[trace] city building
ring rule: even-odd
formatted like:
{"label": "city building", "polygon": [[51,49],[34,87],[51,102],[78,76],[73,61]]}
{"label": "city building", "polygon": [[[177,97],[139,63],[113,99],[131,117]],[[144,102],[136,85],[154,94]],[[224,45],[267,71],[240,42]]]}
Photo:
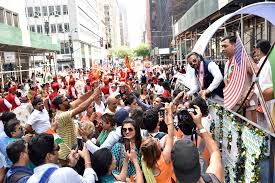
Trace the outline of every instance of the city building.
{"label": "city building", "polygon": [[105,51],[107,55],[107,59],[103,60],[108,62],[104,62],[107,63],[112,64],[113,56],[113,52],[111,51],[115,48],[119,47],[121,44],[119,17],[119,8],[117,0],[99,0],[98,2],[98,6],[100,18],[103,22],[100,29],[102,34],[103,40],[103,45],[106,50]]}
{"label": "city building", "polygon": [[[102,39],[99,28],[100,24],[100,19],[98,15],[97,0],[57,0],[53,1],[45,0],[26,0],[25,4],[28,27],[29,30],[35,32],[47,35],[55,39],[60,40],[61,51],[58,51],[57,59],[59,70],[63,69],[67,67],[82,68],[87,69],[92,67],[93,62],[103,59],[104,55],[101,54],[103,48],[100,42]],[[42,57],[36,57],[36,61],[42,60]]]}
{"label": "city building", "polygon": [[120,45],[123,46],[129,46],[128,33],[128,23],[126,7],[121,3],[119,3],[119,11],[120,13],[119,18],[120,34]]}
{"label": "city building", "polygon": [[23,79],[27,79],[31,76],[34,76],[32,79],[35,79],[35,74],[36,70],[33,60],[33,56],[40,54],[51,54],[51,62],[53,66],[53,70],[56,65],[54,52],[60,50],[60,47],[58,41],[50,38],[50,37],[35,33],[27,30],[27,20],[25,16],[25,10],[24,1],[12,0],[2,0],[0,3],[0,78],[2,86],[4,85],[4,81],[12,77],[13,77],[22,83]]}
{"label": "city building", "polygon": [[172,26],[172,22],[176,21],[198,0],[146,0],[146,26],[145,41],[150,45],[152,50],[151,55],[152,58],[156,63],[160,63],[161,59],[165,63],[171,60],[170,55],[171,57],[171,49],[170,49],[173,38]]}

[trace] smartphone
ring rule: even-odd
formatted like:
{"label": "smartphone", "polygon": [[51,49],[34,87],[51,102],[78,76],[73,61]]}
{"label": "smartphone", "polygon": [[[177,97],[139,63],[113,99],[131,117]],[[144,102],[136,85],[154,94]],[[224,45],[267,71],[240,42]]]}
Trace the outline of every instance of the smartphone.
{"label": "smartphone", "polygon": [[126,138],[124,138],[124,144],[126,152],[130,152],[130,139]]}
{"label": "smartphone", "polygon": [[83,142],[82,138],[77,138],[77,147],[79,150],[83,150]]}

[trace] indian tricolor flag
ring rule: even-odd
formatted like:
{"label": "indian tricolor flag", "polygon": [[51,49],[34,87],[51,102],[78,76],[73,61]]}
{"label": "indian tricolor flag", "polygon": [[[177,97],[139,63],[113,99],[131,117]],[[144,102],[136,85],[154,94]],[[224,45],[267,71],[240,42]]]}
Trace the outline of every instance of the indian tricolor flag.
{"label": "indian tricolor flag", "polygon": [[53,133],[55,143],[59,144],[57,145],[64,143],[64,141],[59,135],[55,133],[54,135]]}

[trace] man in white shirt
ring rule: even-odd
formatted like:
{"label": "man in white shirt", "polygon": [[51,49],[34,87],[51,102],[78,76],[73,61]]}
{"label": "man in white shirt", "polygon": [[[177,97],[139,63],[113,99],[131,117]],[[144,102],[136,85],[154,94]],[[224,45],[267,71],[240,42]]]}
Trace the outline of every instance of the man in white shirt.
{"label": "man in white shirt", "polygon": [[208,97],[212,96],[211,97],[216,99],[220,101],[223,101],[223,88],[224,86],[223,77],[218,65],[214,62],[212,61],[206,60],[199,54],[195,52],[191,52],[187,57],[187,60],[189,64],[195,71],[196,82],[193,91],[192,89],[187,93],[188,95],[189,96],[195,93],[195,92],[199,92],[199,95],[204,98]]}
{"label": "man in white shirt", "polygon": [[55,143],[53,135],[47,134],[41,134],[36,136],[29,142],[28,147],[28,151],[30,159],[36,167],[34,170],[34,174],[29,178],[28,183],[37,183],[41,181],[44,181],[48,183],[58,183],[56,182],[65,183],[94,183],[97,179],[96,174],[92,168],[91,163],[90,155],[85,145],[82,151],[75,152],[74,150],[70,153],[68,157],[70,166],[75,166],[76,162],[80,155],[84,160],[85,164],[85,170],[83,176],[79,175],[76,171],[69,167],[65,167],[59,168],[58,164],[58,154],[59,146]]}
{"label": "man in white shirt", "polygon": [[49,115],[47,110],[46,110],[44,106],[43,101],[39,96],[34,97],[32,104],[34,109],[34,110],[29,117],[29,118],[26,125],[26,129],[28,132],[32,132],[33,130],[38,134],[46,132],[51,126],[50,121]]}
{"label": "man in white shirt", "polygon": [[[271,61],[267,60],[262,69],[259,75],[259,82],[264,98],[269,109],[270,113],[272,113],[274,101],[273,98],[273,90],[272,73],[271,69],[270,62]],[[255,52],[255,56],[259,61],[257,65],[258,67],[255,72],[258,72],[258,70],[261,66],[262,65],[271,46],[269,42],[265,40],[259,40],[256,45]],[[257,117],[258,118],[257,123],[261,126],[267,129],[269,128],[269,127],[265,119],[263,114],[259,113],[258,112]],[[257,87],[254,93],[258,93]]]}

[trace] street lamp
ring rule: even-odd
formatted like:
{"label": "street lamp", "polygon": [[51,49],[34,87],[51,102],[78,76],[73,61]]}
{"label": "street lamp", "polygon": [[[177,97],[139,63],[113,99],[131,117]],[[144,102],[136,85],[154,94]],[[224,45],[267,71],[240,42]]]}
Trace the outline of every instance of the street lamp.
{"label": "street lamp", "polygon": [[68,38],[69,36],[69,41],[70,53],[71,61],[70,59],[71,65],[70,63],[71,68],[74,68],[74,64],[73,53],[73,44],[72,35],[73,31],[75,33],[77,33],[77,29],[76,28],[72,30],[70,30],[69,34]]}

